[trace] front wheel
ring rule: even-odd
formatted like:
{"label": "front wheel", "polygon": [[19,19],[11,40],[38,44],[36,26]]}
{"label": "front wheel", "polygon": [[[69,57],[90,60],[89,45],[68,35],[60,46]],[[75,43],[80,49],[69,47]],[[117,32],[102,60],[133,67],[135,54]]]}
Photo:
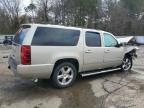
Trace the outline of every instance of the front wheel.
{"label": "front wheel", "polygon": [[132,59],[133,58],[129,57],[126,56],[123,60],[121,67],[122,71],[126,72],[127,71],[131,70],[133,64]]}
{"label": "front wheel", "polygon": [[62,63],[57,66],[54,70],[54,72],[52,76],[52,80],[53,84],[56,88],[64,88],[68,87],[73,84],[76,79],[77,73],[77,71],[75,67],[72,63],[64,62],[66,63]]}

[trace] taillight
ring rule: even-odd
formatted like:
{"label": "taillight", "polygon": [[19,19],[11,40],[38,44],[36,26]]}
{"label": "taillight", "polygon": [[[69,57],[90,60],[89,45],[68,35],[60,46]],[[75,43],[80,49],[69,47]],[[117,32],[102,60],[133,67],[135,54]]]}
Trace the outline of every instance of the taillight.
{"label": "taillight", "polygon": [[31,63],[31,47],[27,45],[23,45],[22,47],[21,45],[21,64],[26,65],[30,65]]}

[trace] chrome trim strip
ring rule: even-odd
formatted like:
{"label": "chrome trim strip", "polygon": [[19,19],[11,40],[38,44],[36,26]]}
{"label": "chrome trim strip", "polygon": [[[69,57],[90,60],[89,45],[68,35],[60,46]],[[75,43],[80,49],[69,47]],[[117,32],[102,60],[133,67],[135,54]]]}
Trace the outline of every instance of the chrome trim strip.
{"label": "chrome trim strip", "polygon": [[21,64],[17,66],[24,67],[31,67],[44,66],[53,66],[55,64],[40,64],[28,65],[24,65]]}
{"label": "chrome trim strip", "polygon": [[114,71],[122,69],[120,68],[116,68],[114,69],[104,70],[96,72],[88,73],[84,73],[80,74],[82,75],[82,77],[88,76],[95,75],[103,73],[111,72]]}

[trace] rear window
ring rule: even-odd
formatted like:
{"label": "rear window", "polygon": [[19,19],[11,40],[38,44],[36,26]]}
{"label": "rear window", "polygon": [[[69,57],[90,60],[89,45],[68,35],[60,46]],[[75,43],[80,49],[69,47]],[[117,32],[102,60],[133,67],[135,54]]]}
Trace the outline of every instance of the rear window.
{"label": "rear window", "polygon": [[21,44],[22,44],[23,41],[25,36],[29,29],[29,27],[25,28],[27,27],[23,27],[19,29],[16,34],[14,38],[14,43]]}
{"label": "rear window", "polygon": [[35,33],[32,43],[32,45],[48,46],[76,46],[78,42],[79,38],[80,32],[79,30],[63,29],[59,28],[54,28],[42,27],[38,27]]}

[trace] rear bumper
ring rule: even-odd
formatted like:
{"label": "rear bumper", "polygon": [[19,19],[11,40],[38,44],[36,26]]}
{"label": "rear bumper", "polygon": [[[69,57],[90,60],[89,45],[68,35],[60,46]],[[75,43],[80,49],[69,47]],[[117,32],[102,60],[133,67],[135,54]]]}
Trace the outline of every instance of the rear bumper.
{"label": "rear bumper", "polygon": [[12,70],[15,75],[15,76],[19,76],[25,78],[38,78],[45,79],[50,78],[50,77],[52,73],[53,67],[55,65],[51,64],[47,64],[33,65],[19,65],[15,66],[11,64],[13,63],[10,63],[9,66],[10,70]]}

